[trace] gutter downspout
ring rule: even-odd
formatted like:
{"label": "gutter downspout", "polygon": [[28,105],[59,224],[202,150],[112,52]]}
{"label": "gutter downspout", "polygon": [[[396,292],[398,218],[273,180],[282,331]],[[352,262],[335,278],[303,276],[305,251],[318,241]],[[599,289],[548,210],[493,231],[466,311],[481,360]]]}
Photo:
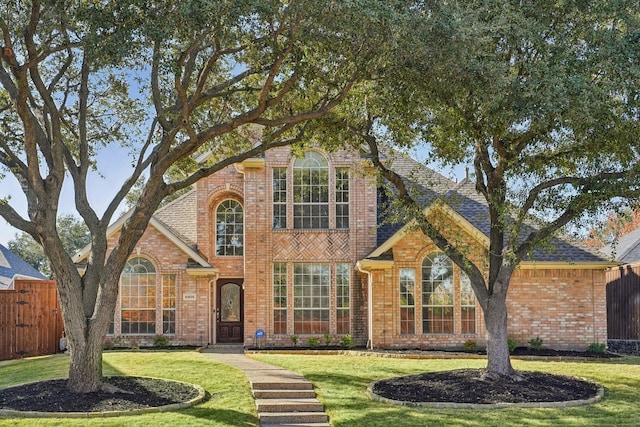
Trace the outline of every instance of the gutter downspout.
{"label": "gutter downspout", "polygon": [[368,331],[368,338],[366,348],[373,350],[374,346],[373,341],[373,315],[372,308],[373,310],[372,293],[372,272],[362,269],[360,262],[356,262],[356,267],[359,272],[367,275],[367,297],[368,311],[367,315]]}

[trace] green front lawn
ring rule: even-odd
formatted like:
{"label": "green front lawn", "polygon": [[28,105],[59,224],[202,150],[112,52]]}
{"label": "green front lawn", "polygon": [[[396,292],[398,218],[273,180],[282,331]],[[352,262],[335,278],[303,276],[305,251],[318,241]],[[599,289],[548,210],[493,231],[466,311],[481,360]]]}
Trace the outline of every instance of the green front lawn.
{"label": "green front lawn", "polygon": [[[401,407],[370,401],[366,394],[366,387],[377,379],[420,372],[485,366],[485,360],[413,360],[356,356],[322,356],[257,354],[250,357],[302,373],[315,384],[319,398],[324,404],[334,426],[511,426],[609,426],[640,425],[640,358],[632,357],[602,362],[578,362],[570,361],[546,362],[513,360],[515,367],[522,370],[539,370],[582,377],[598,382],[606,387],[605,400],[592,406],[552,409],[449,410]],[[195,408],[173,412],[91,420],[83,419],[28,419],[0,418],[0,426],[84,426],[88,425],[111,426],[256,426],[258,422],[248,383],[241,371],[219,364],[196,352],[190,351],[142,351],[138,352],[105,352],[104,357],[104,375],[133,375],[163,377],[199,384],[211,394],[211,399]],[[42,379],[65,377],[68,367],[68,356],[57,355],[21,360],[0,362],[0,387]]]}
{"label": "green front lawn", "polygon": [[550,362],[513,360],[514,367],[519,370],[537,370],[580,377],[592,380],[605,386],[605,400],[590,406],[551,409],[447,410],[396,406],[371,401],[365,391],[369,384],[378,379],[421,372],[465,368],[480,368],[486,365],[486,360],[415,360],[354,356],[307,356],[258,354],[250,357],[299,372],[315,384],[319,399],[323,402],[334,426],[390,426],[394,427],[409,426],[611,426],[640,426],[640,358],[632,357],[603,362],[554,361]]}
{"label": "green front lawn", "polygon": [[[12,419],[0,417],[0,426],[88,426],[86,425],[139,427],[156,426],[257,426],[258,420],[248,381],[242,372],[223,364],[216,363],[197,352],[191,351],[143,351],[139,352],[104,352],[103,375],[129,375],[158,377],[172,379],[198,384],[211,394],[211,399],[196,407],[178,411],[92,420],[67,418],[41,419]],[[0,387],[43,379],[67,377],[69,358],[65,354],[12,361],[0,362]]]}

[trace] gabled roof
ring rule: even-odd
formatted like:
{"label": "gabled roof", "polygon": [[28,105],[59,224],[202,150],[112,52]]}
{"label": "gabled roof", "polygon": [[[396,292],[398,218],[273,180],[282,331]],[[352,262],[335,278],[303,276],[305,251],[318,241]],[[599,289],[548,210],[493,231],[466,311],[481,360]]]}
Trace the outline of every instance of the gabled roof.
{"label": "gabled roof", "polygon": [[4,246],[0,244],[0,290],[5,289],[11,289],[15,279],[20,278],[43,280],[47,280],[47,278],[17,255]]}
{"label": "gabled roof", "polygon": [[611,259],[627,264],[637,263],[640,259],[640,227],[639,227],[623,236],[618,239],[614,242],[605,246],[600,250],[603,254]]}
{"label": "gabled roof", "polygon": [[[387,165],[406,179],[409,183],[420,191],[421,197],[418,202],[425,208],[425,213],[437,206],[445,210],[458,223],[487,246],[490,227],[488,206],[485,199],[477,192],[473,183],[466,179],[457,184],[431,170],[424,165],[405,156],[399,161],[395,160]],[[531,257],[525,259],[525,262],[546,263],[586,263],[607,264],[609,260],[599,252],[589,247],[582,242],[569,236],[551,237],[548,247],[536,248]],[[378,221],[379,225],[377,237],[378,247],[369,257],[378,257],[390,249],[404,234],[410,227],[405,223],[385,223],[385,198],[384,191],[379,191]],[[522,232],[527,234],[533,229],[530,225]]]}
{"label": "gabled roof", "polygon": [[[149,224],[155,228],[168,239],[184,252],[195,265],[207,269],[213,269],[205,257],[198,252],[196,246],[196,238],[195,234],[196,228],[196,205],[195,190],[192,190],[158,210],[150,220]],[[107,238],[111,237],[120,230],[126,221],[132,214],[134,210],[130,210],[122,216],[107,229]],[[88,245],[71,258],[75,263],[79,263],[89,255],[92,246]]]}

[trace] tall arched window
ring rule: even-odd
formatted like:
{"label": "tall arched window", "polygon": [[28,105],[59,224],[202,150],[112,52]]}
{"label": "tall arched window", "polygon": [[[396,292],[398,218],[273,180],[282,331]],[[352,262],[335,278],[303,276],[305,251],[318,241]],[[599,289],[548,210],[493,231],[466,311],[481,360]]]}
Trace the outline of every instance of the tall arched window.
{"label": "tall arched window", "polygon": [[234,200],[229,199],[222,202],[218,207],[216,211],[216,255],[223,256],[242,256],[244,244],[243,217],[243,209],[241,204]]}
{"label": "tall arched window", "polygon": [[293,197],[294,219],[294,228],[301,229],[329,229],[329,185],[328,174],[329,170],[327,160],[319,153],[312,151],[308,151],[304,158],[297,159],[294,164],[293,171]]}
{"label": "tall arched window", "polygon": [[121,334],[156,334],[156,270],[152,263],[147,259],[140,257],[136,257],[129,260],[126,265],[121,276]]}
{"label": "tall arched window", "polygon": [[444,253],[434,253],[425,258],[422,265],[422,311],[423,333],[430,334],[452,334],[454,331],[454,286],[453,263]]}

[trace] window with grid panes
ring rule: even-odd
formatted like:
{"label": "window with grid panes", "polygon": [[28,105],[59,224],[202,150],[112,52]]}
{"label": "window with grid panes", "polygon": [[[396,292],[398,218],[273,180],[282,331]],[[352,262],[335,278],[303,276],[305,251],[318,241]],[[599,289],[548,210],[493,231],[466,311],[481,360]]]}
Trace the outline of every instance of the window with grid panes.
{"label": "window with grid panes", "polygon": [[476,334],[476,302],[475,295],[471,286],[470,280],[467,274],[461,271],[460,274],[460,286],[461,324],[461,334]]}
{"label": "window with grid panes", "polygon": [[415,270],[411,268],[400,268],[400,333],[406,335],[415,334]]}
{"label": "window with grid panes", "polygon": [[327,161],[320,153],[313,151],[308,151],[304,157],[295,161],[293,169],[293,194],[294,228],[299,229],[329,229],[329,187],[328,172],[329,170]]}
{"label": "window with grid panes", "polygon": [[454,287],[453,262],[444,253],[433,253],[425,258],[422,265],[422,315],[423,333],[428,334],[452,334],[454,331]]}
{"label": "window with grid panes", "polygon": [[287,191],[286,168],[273,168],[273,229],[285,229],[287,225]]}
{"label": "window with grid panes", "polygon": [[273,312],[274,334],[287,334],[287,263],[274,263],[273,268]]}
{"label": "window with grid panes", "polygon": [[156,270],[152,263],[147,259],[140,257],[136,257],[127,262],[121,276],[121,334],[125,335],[148,334],[156,334]]}
{"label": "window with grid panes", "polygon": [[294,266],[294,281],[293,285],[294,289],[294,334],[320,334],[329,333],[330,329],[330,271],[329,264],[319,263],[296,263]]}
{"label": "window with grid panes", "polygon": [[345,229],[349,228],[349,172],[347,168],[337,168],[336,171],[336,195],[335,193],[336,201],[335,211],[336,229]]}
{"label": "window with grid panes", "polygon": [[244,232],[243,228],[244,222],[242,205],[237,201],[229,199],[222,202],[216,210],[216,255],[221,256],[239,256],[243,255],[244,239]]}
{"label": "window with grid panes", "polygon": [[350,265],[346,263],[338,263],[336,266],[336,332],[339,334],[346,334],[350,332]]}
{"label": "window with grid panes", "polygon": [[176,274],[166,274],[162,276],[162,334],[171,335],[176,333]]}

